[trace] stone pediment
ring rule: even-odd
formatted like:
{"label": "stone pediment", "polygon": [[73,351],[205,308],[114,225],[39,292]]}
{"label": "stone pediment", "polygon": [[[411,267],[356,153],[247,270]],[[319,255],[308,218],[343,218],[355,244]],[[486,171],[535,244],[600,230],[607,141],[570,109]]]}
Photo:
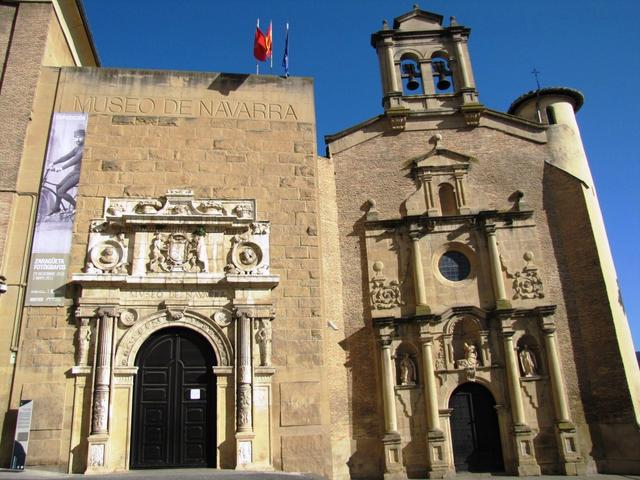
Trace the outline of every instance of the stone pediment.
{"label": "stone pediment", "polygon": [[412,11],[395,18],[394,21],[393,28],[396,29],[409,31],[432,30],[442,30],[443,16],[430,12],[414,8]]}
{"label": "stone pediment", "polygon": [[474,157],[457,152],[444,148],[436,147],[427,153],[410,159],[406,163],[407,167],[414,169],[422,169],[435,170],[439,168],[449,168],[453,167],[466,168],[472,162],[478,161]]}

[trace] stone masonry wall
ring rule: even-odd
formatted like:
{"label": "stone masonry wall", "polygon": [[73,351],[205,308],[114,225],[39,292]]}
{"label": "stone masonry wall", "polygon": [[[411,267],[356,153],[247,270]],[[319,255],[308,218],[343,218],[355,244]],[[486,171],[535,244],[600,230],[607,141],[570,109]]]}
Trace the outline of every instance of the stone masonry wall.
{"label": "stone masonry wall", "polygon": [[375,199],[380,219],[399,218],[403,201],[417,189],[409,177],[406,160],[431,150],[430,138],[436,133],[443,134],[442,147],[476,158],[469,172],[468,202],[479,210],[508,210],[513,206],[508,197],[518,190],[524,192],[527,206],[535,211],[536,230],[542,258],[536,260],[545,281],[545,304],[558,304],[555,316],[563,370],[571,412],[580,430],[583,451],[587,456],[591,449],[589,433],[586,428],[581,396],[573,354],[575,340],[569,326],[570,316],[565,305],[565,294],[556,259],[558,253],[550,235],[543,186],[547,150],[545,145],[487,128],[461,129],[437,129],[437,123],[417,120],[408,124],[407,131],[392,135],[375,135],[383,126],[376,123],[366,128],[361,138],[371,138],[359,144],[355,141],[342,151],[332,148],[335,162],[343,279],[344,311],[346,334],[345,343],[350,365],[351,401],[355,446],[353,475],[372,475],[377,467],[371,460],[372,454],[378,458],[382,451],[380,440],[383,434],[383,417],[379,378],[371,373],[371,367],[379,355],[368,312],[368,284],[363,229],[366,199]]}
{"label": "stone masonry wall", "polygon": [[[70,274],[80,272],[84,266],[90,219],[102,216],[104,197],[160,197],[172,188],[192,188],[196,197],[231,199],[257,199],[257,219],[271,222],[271,272],[280,275],[280,284],[272,293],[277,315],[273,323],[273,365],[276,369],[273,387],[273,465],[278,469],[327,473],[330,465],[328,406],[325,395],[313,399],[322,415],[289,425],[280,425],[281,410],[289,408],[279,393],[293,390],[301,381],[318,384],[318,391],[326,392],[322,371],[325,332],[321,317],[318,203],[312,85],[308,79],[280,79],[276,77],[252,77],[229,81],[233,86],[231,97],[225,97],[229,83],[213,88],[218,74],[63,69],[62,94],[56,101],[57,111],[79,111],[86,107],[89,117],[74,229]],[[27,325],[22,336],[26,351],[20,362],[18,380],[30,378],[71,388],[63,373],[73,365],[73,319],[68,308],[32,308],[27,314]],[[102,113],[98,104],[86,103],[86,99],[104,93],[122,98],[153,98],[167,106],[175,98],[222,98],[217,117],[214,111],[200,111],[200,116],[180,110],[169,116],[163,108],[154,114],[133,114],[112,104]],[[65,449],[72,398],[68,394],[63,404],[57,391],[35,393],[49,402],[62,422],[46,426],[51,444],[44,444],[44,431],[38,434],[43,441],[30,450],[30,463],[64,463]],[[285,116],[287,103],[296,111]],[[242,115],[244,100],[251,108]]]}

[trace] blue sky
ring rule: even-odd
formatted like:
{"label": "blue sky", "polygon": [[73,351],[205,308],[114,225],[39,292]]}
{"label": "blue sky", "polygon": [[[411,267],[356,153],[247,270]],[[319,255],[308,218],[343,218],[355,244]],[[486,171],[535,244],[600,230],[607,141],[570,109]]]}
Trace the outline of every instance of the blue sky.
{"label": "blue sky", "polygon": [[[640,161],[637,144],[639,98],[637,84],[640,78],[640,29],[636,26],[640,15],[640,2],[636,0],[427,0],[421,1],[420,8],[446,16],[455,15],[459,23],[471,28],[470,51],[481,102],[490,108],[505,111],[517,96],[536,87],[531,69],[539,69],[542,86],[567,86],[583,91],[587,101],[577,116],[598,193],[636,346],[640,351],[640,302],[638,273],[640,266],[637,243],[640,235],[639,193]],[[83,0],[103,66],[244,73],[255,73],[252,46],[256,17],[264,27],[272,19],[274,27],[274,69],[261,65],[261,73],[280,75],[285,21],[290,23],[290,74],[315,78],[315,86],[319,151],[324,152],[323,135],[334,133],[380,113],[380,85],[377,58],[370,44],[370,34],[380,29],[383,18],[390,20],[410,10],[414,2],[379,0],[299,0],[223,2],[219,0]]]}

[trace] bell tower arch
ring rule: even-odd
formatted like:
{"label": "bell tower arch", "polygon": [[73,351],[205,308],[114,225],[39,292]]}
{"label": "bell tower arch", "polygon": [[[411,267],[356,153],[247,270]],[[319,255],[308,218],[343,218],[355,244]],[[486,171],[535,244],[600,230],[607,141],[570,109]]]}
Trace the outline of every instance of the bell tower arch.
{"label": "bell tower arch", "polygon": [[403,129],[407,116],[413,113],[462,111],[468,124],[477,124],[477,119],[483,108],[478,99],[468,48],[470,29],[460,25],[452,16],[448,26],[443,25],[443,16],[422,10],[415,4],[411,11],[394,19],[392,28],[384,20],[382,29],[371,36],[371,44],[377,51],[380,66],[383,94],[382,103],[394,129]]}

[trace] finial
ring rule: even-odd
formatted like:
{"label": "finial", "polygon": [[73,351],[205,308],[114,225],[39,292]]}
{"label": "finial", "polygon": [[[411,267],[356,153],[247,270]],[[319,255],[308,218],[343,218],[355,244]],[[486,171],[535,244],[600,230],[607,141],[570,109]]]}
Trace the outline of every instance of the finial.
{"label": "finial", "polygon": [[459,25],[455,16],[451,16],[450,19],[450,26],[457,26]]}
{"label": "finial", "polygon": [[430,140],[430,142],[434,144],[434,149],[440,148],[439,147],[439,145],[443,138],[441,134],[438,133],[438,134],[433,135]]}
{"label": "finial", "polygon": [[419,6],[418,3],[414,3],[413,5],[413,9],[415,10],[419,10]]}
{"label": "finial", "polygon": [[389,25],[386,19],[383,19],[382,24],[382,28],[383,30],[387,30],[389,29]]}

